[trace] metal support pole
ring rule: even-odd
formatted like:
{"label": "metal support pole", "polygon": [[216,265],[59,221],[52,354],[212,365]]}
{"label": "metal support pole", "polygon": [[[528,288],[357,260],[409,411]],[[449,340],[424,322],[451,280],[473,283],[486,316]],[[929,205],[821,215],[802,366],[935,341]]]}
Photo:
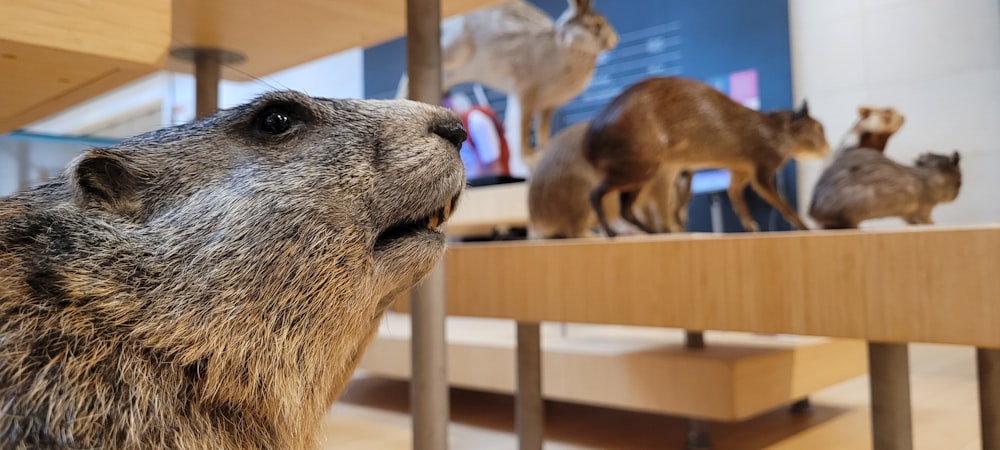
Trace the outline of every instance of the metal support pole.
{"label": "metal support pole", "polygon": [[871,396],[872,434],[874,450],[912,450],[912,439],[908,349],[906,343],[890,343],[868,342],[868,348]]}
{"label": "metal support pole", "polygon": [[977,348],[977,361],[979,393],[982,450],[1000,450],[1000,349],[993,349]]}
{"label": "metal support pole", "polygon": [[542,376],[540,330],[540,323],[517,322],[517,387],[515,413],[516,429],[518,437],[520,450],[542,450],[544,438],[544,403],[542,393]]}
{"label": "metal support pole", "polygon": [[[444,261],[441,261],[422,284],[418,286],[411,302],[412,338],[411,342],[412,354],[411,410],[413,433],[413,445],[415,450],[443,450],[448,448],[449,397],[446,373],[446,352],[445,329],[446,303],[444,288]],[[436,105],[440,104],[442,93],[440,30],[441,13],[440,0],[406,0],[406,39],[408,89],[409,99]]]}
{"label": "metal support pole", "polygon": [[[708,425],[704,420],[692,418],[688,420],[686,450],[707,450],[711,448],[711,444],[708,429]],[[703,332],[689,330],[685,330],[685,347],[690,350],[695,350],[704,349],[705,345]]]}
{"label": "metal support pole", "polygon": [[219,52],[213,49],[196,49],[194,53],[196,102],[196,119],[204,118],[214,113],[218,108],[218,95],[221,72],[222,57]]}
{"label": "metal support pole", "polygon": [[686,450],[710,450],[712,447],[709,435],[707,422],[699,419],[688,419],[687,441],[685,446]]}
{"label": "metal support pole", "polygon": [[447,378],[445,324],[446,312],[446,303],[444,295],[444,261],[442,260],[432,271],[428,277],[411,293],[411,304],[410,308],[412,332],[411,337],[411,360],[412,374],[410,395],[413,439],[413,449],[418,450],[442,450],[448,448],[449,395]]}
{"label": "metal support pole", "polygon": [[195,119],[200,119],[208,116],[217,111],[219,102],[219,87],[221,79],[221,73],[223,65],[240,63],[246,59],[245,55],[237,52],[219,48],[199,47],[185,47],[172,49],[170,53],[172,57],[194,64],[195,90]]}
{"label": "metal support pole", "polygon": [[[722,214],[720,193],[714,192],[710,194],[710,208],[711,228],[713,233],[725,233],[724,226],[722,219]],[[690,330],[685,330],[685,346],[689,349],[702,349],[705,347],[704,334],[702,331]]]}
{"label": "metal support pole", "polygon": [[700,331],[685,330],[685,347],[689,349],[703,349],[705,346],[704,333]]}

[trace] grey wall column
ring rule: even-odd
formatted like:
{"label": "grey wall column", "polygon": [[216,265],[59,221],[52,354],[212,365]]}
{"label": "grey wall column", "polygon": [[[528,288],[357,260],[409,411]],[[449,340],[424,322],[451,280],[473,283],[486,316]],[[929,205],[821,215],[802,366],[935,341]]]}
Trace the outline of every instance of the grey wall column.
{"label": "grey wall column", "polygon": [[[411,392],[411,415],[413,422],[413,445],[415,450],[442,450],[448,448],[449,399],[446,363],[445,321],[446,311],[443,259],[425,280],[411,295],[411,317],[412,323],[411,346],[412,367]],[[407,31],[406,36],[408,85],[409,99],[439,105],[442,96],[440,30],[441,13],[439,0],[406,0]]]}

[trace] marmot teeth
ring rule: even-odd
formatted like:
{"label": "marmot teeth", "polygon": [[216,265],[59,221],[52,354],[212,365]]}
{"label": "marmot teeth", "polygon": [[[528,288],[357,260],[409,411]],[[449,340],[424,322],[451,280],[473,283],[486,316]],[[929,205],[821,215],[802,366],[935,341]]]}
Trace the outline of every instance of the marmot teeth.
{"label": "marmot teeth", "polygon": [[447,206],[439,209],[430,215],[428,223],[428,228],[434,231],[440,231],[439,228],[446,221],[448,216],[446,212]]}
{"label": "marmot teeth", "polygon": [[437,210],[428,217],[428,228],[434,231],[440,231],[439,229],[451,216],[457,201],[457,196],[452,198],[449,202],[446,202],[443,207]]}

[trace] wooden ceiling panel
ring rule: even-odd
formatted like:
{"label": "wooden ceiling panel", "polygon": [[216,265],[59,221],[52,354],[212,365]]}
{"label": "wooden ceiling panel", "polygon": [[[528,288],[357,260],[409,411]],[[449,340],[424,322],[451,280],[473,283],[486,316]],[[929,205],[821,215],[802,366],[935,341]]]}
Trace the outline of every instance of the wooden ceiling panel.
{"label": "wooden ceiling panel", "polygon": [[[290,0],[283,2],[253,0],[1,0],[0,6],[0,91],[4,103],[0,108],[0,133],[25,125],[165,67],[174,71],[190,72],[193,68],[189,63],[166,57],[170,48],[194,46],[219,47],[244,54],[247,60],[223,71],[226,79],[243,80],[263,76],[348,49],[374,45],[405,34],[405,0]],[[503,0],[442,0],[442,14],[446,17],[498,3]]]}
{"label": "wooden ceiling panel", "polygon": [[169,48],[171,28],[170,0],[103,0],[98,2],[78,0],[1,0],[0,5],[0,99],[0,133],[15,129],[162,68]]}
{"label": "wooden ceiling panel", "polygon": [[[281,2],[262,0],[173,0],[173,47],[214,47],[242,53],[246,60],[223,70],[223,78],[242,81],[263,76],[345,50],[357,47],[368,47],[405,34],[405,0],[301,0]],[[498,3],[502,0],[442,0],[442,13],[445,17]],[[167,64],[168,69],[183,72],[192,72],[193,64],[172,58]]]}
{"label": "wooden ceiling panel", "polygon": [[158,64],[166,54],[165,45],[169,42],[170,30],[170,0],[115,0],[91,1],[69,0],[3,0],[0,4],[0,42],[17,42],[74,53],[138,63]]}

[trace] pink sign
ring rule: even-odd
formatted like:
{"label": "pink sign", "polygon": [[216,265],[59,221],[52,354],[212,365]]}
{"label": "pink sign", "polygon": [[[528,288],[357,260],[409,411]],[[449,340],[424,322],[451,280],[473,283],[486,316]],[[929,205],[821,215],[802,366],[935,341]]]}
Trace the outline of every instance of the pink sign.
{"label": "pink sign", "polygon": [[759,109],[760,105],[760,100],[758,78],[758,72],[754,69],[750,69],[731,73],[729,79],[729,96],[734,100],[748,107],[755,109]]}

